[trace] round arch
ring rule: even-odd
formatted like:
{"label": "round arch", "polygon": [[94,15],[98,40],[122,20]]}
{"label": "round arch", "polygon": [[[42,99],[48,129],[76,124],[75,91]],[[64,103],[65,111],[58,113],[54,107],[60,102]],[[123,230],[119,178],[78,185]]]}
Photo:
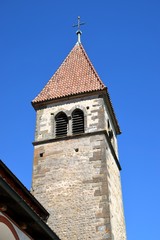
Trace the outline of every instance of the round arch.
{"label": "round arch", "polygon": [[15,229],[12,224],[6,217],[2,216],[0,216],[0,240],[5,240],[3,239],[12,240],[20,240]]}

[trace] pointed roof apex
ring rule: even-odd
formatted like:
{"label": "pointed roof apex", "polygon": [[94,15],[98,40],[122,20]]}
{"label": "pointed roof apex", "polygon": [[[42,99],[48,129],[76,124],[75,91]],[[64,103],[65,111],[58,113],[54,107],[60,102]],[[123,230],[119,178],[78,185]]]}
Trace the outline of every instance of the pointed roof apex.
{"label": "pointed roof apex", "polygon": [[33,106],[37,103],[39,103],[56,99],[70,96],[89,92],[97,91],[106,89],[105,85],[103,84],[87,55],[81,43],[77,43],[73,48],[69,54],[55,73],[43,89],[39,94],[32,102]]}
{"label": "pointed roof apex", "polygon": [[114,111],[109,95],[107,88],[101,80],[92,64],[87,55],[81,43],[77,42],[71,51],[55,73],[51,78],[46,85],[38,95],[32,102],[33,107],[36,108],[39,106],[44,105],[55,100],[62,99],[66,97],[75,96],[73,97],[83,94],[97,92],[102,91],[106,96],[106,100],[110,113],[113,118],[113,121],[115,125],[116,133],[119,134],[121,133]]}

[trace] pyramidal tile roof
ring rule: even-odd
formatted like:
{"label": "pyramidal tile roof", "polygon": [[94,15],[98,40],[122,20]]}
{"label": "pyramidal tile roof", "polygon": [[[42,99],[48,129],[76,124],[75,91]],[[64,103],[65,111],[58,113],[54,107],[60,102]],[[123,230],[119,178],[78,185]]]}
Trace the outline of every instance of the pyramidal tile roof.
{"label": "pyramidal tile roof", "polygon": [[77,42],[71,51],[55,73],[54,74],[42,90],[32,102],[32,105],[35,107],[40,104],[44,104],[46,102],[62,98],[80,94],[93,92],[105,90],[107,104],[114,123],[117,134],[121,133],[120,129],[112,104],[107,88],[101,80],[93,66],[86,53],[81,43]]}
{"label": "pyramidal tile roof", "polygon": [[66,58],[58,69],[48,82],[41,92],[38,95],[32,102],[32,104],[34,104],[51,100],[78,94],[107,89],[106,88],[104,84],[103,84],[87,55],[81,43],[76,43],[76,44]]}

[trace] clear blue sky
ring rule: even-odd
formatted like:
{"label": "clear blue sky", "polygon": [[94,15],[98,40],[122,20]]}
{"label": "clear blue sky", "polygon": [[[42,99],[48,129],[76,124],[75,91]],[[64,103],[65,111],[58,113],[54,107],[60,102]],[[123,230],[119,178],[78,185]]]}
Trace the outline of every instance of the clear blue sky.
{"label": "clear blue sky", "polygon": [[77,16],[81,15],[81,20],[87,22],[82,28],[82,43],[93,64],[102,80],[108,87],[116,114],[123,133],[118,137],[120,160],[122,167],[122,181],[124,205],[128,240],[160,240],[159,222],[160,208],[160,176],[159,172],[160,166],[160,142],[159,138],[160,132],[160,13],[160,0],[136,0],[132,1],[106,0],[84,0],[78,1],[66,0],[26,0],[0,0],[0,79],[1,83],[0,100],[1,104],[0,125],[0,157],[19,179],[30,189],[31,183],[34,133],[35,125],[35,113],[30,102],[39,92],[59,66],[77,41],[75,30],[72,25],[77,22]]}

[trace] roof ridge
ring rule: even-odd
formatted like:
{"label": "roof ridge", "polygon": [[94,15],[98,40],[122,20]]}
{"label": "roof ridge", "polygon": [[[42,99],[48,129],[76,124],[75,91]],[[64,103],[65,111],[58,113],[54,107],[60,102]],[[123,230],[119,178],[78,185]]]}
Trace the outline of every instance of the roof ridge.
{"label": "roof ridge", "polygon": [[[61,63],[55,72],[50,78],[43,88],[44,89],[48,84],[49,86],[49,84],[57,74],[62,66],[63,66],[66,61],[69,57],[71,53],[74,49],[76,45],[76,43],[74,46],[70,51],[63,61]],[[41,91],[35,98],[32,102],[33,104],[35,102],[37,98],[41,95]]]}
{"label": "roof ridge", "polygon": [[103,87],[106,87],[102,81],[94,67],[94,66],[90,60],[82,44],[81,43],[79,44],[86,58],[94,73],[100,83]]}
{"label": "roof ridge", "polygon": [[64,65],[66,61],[70,56],[72,52],[76,46],[76,43],[73,48],[72,48],[68,54],[62,62],[58,68],[52,76],[49,81],[56,75],[60,68]]}
{"label": "roof ridge", "polygon": [[106,87],[100,78],[89,58],[82,44],[80,43],[76,43],[69,53],[49,80],[42,90],[35,98],[32,102],[32,104],[37,103],[68,96],[73,95],[101,90],[107,89],[106,88]]}
{"label": "roof ridge", "polygon": [[116,123],[117,129],[117,133],[121,133],[120,132],[119,128],[111,101],[105,85],[102,81],[94,67],[87,54],[82,44],[78,42],[74,46],[66,57],[56,71],[49,80],[45,86],[32,102],[33,107],[39,106],[42,104],[44,105],[48,103],[57,99],[63,99],[70,96],[76,96],[87,93],[90,94],[94,92],[98,92],[100,91],[104,93],[104,89],[106,92],[107,100],[110,110],[112,116],[113,114],[113,118]]}

